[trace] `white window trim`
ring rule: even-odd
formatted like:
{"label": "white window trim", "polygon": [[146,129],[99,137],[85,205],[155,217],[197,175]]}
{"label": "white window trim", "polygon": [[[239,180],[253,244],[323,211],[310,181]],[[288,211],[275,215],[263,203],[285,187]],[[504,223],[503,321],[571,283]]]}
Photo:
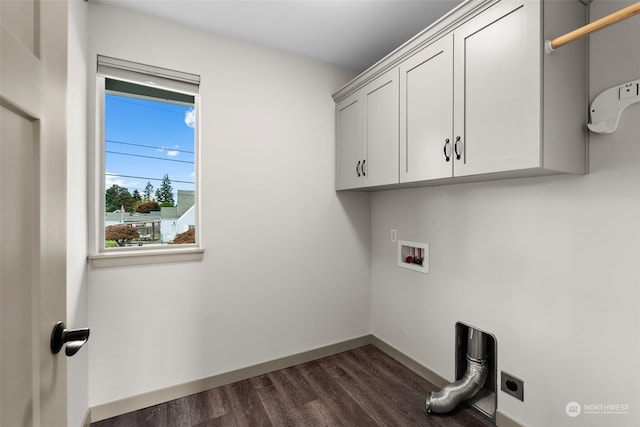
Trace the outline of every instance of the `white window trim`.
{"label": "white window trim", "polygon": [[[94,206],[92,242],[92,252],[88,259],[94,268],[110,267],[191,261],[201,261],[205,253],[201,235],[200,170],[200,101],[199,90],[200,76],[106,57],[99,55],[96,77],[95,151],[94,156]],[[130,247],[120,248],[104,248],[105,213],[105,198],[104,194],[105,188],[105,82],[105,78],[111,78],[192,95],[196,98],[194,104],[196,112],[195,141],[195,194],[196,244],[171,245],[149,248]]]}
{"label": "white window trim", "polygon": [[152,264],[172,262],[201,261],[205,252],[203,248],[190,247],[183,249],[171,249],[137,250],[117,252],[106,252],[89,256],[93,268],[111,267]]}

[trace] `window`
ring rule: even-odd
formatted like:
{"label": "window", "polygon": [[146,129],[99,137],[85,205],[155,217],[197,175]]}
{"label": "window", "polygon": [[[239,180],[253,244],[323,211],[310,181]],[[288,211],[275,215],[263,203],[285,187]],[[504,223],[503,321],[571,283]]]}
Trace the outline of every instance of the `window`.
{"label": "window", "polygon": [[97,82],[100,126],[98,152],[96,212],[96,260],[102,255],[116,258],[118,254],[129,257],[134,255],[182,252],[200,247],[198,216],[198,134],[199,76],[106,57],[99,55]]}

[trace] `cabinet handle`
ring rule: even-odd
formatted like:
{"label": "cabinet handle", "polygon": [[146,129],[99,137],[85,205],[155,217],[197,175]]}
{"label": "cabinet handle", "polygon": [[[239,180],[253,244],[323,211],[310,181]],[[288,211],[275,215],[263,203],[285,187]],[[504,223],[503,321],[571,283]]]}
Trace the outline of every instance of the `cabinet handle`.
{"label": "cabinet handle", "polygon": [[[454,150],[456,155],[456,159],[459,160],[461,159],[462,151],[462,144],[461,137],[457,135],[454,146]],[[460,147],[460,151],[459,149]]]}
{"label": "cabinet handle", "polygon": [[361,161],[358,161],[357,165],[356,166],[356,172],[358,177],[362,176],[361,175],[359,170]]}
{"label": "cabinet handle", "polygon": [[362,166],[361,168],[363,176],[366,176],[366,172],[365,165],[366,159],[362,161]]}
{"label": "cabinet handle", "polygon": [[451,158],[451,154],[450,139],[447,138],[445,141],[444,147],[443,149],[445,157],[446,162],[449,162]]}

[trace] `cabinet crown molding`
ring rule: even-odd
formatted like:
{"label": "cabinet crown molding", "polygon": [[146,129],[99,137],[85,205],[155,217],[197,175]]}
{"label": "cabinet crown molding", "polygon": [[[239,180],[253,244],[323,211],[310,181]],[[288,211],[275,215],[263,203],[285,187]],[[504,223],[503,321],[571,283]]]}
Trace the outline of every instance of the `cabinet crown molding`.
{"label": "cabinet crown molding", "polygon": [[502,0],[467,0],[456,7],[419,33],[383,58],[346,84],[335,93],[332,96],[335,102],[339,102],[348,96],[384,73],[400,64],[404,60],[433,42],[450,32],[464,22],[493,5]]}

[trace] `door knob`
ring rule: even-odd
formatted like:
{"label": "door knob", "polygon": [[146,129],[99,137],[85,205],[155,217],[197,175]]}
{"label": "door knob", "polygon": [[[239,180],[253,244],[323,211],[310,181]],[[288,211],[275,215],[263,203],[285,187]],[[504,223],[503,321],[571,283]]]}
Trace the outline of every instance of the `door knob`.
{"label": "door knob", "polygon": [[52,332],[50,347],[53,354],[57,354],[66,343],[65,353],[68,357],[75,355],[88,340],[90,332],[89,328],[73,329],[66,329],[66,328],[63,322],[57,322]]}

